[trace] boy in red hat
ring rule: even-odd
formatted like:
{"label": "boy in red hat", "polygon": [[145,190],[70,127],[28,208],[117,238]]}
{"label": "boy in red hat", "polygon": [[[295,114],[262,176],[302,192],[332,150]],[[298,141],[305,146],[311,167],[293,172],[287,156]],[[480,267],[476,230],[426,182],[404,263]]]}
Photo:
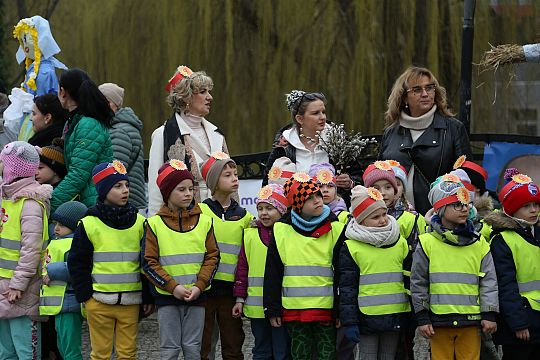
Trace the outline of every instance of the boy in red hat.
{"label": "boy in red hat", "polygon": [[501,312],[498,321],[498,331],[493,336],[494,343],[503,346],[504,359],[537,359],[540,353],[540,231],[538,225],[538,214],[540,210],[540,190],[530,177],[520,173],[515,169],[508,169],[505,173],[506,184],[499,192],[499,200],[503,207],[503,211],[490,214],[484,219],[493,226],[491,250],[495,265],[499,288],[499,297]]}

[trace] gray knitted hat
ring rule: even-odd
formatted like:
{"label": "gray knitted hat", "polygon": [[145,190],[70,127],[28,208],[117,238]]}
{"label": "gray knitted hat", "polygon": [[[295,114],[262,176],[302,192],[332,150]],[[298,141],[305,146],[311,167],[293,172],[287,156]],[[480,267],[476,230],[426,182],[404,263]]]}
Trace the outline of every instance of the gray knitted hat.
{"label": "gray knitted hat", "polygon": [[56,221],[74,231],[77,227],[78,223],[85,215],[88,209],[83,203],[76,201],[69,201],[59,206],[56,210],[51,217],[51,220]]}

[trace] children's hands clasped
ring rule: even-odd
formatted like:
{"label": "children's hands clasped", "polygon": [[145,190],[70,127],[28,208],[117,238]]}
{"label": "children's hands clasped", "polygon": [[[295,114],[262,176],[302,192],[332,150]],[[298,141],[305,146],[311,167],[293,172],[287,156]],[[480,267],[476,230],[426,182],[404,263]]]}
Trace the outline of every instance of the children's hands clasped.
{"label": "children's hands clasped", "polygon": [[183,301],[190,302],[195,300],[200,296],[201,292],[201,291],[198,287],[194,286],[188,289],[181,285],[177,285],[174,290],[173,292],[173,296],[178,299]]}
{"label": "children's hands clasped", "polygon": [[13,289],[9,289],[5,294],[8,300],[8,302],[12,304],[18,301],[22,296],[23,291]]}

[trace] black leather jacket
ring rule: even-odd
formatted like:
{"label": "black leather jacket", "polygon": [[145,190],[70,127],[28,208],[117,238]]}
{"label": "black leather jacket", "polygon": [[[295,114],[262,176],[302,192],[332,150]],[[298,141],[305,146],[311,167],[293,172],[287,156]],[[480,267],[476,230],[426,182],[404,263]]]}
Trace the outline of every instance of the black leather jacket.
{"label": "black leather jacket", "polygon": [[390,159],[398,161],[410,172],[414,162],[415,166],[413,184],[415,210],[424,215],[431,207],[428,198],[430,184],[439,176],[452,171],[453,165],[459,156],[466,155],[470,160],[472,155],[468,136],[465,127],[459,120],[442,116],[439,112],[436,112],[432,123],[418,139],[413,143],[409,129],[403,127],[398,123],[386,129],[383,135],[378,159],[386,160]]}

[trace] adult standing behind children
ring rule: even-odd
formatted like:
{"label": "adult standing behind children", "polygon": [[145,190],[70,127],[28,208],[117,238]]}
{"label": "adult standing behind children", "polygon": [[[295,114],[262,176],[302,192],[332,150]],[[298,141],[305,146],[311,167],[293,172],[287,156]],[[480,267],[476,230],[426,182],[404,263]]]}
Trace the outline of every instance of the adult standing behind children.
{"label": "adult standing behind children", "polygon": [[97,198],[97,193],[92,178],[92,170],[97,164],[112,161],[112,149],[108,130],[113,115],[108,105],[108,101],[90,78],[87,73],[79,69],[70,69],[62,74],[60,81],[60,88],[58,96],[63,108],[69,111],[69,117],[64,132],[64,156],[67,174],[53,192],[50,209],[54,212],[59,205],[76,198],[89,207],[95,205]]}
{"label": "adult standing behind children", "polygon": [[148,182],[149,203],[148,210],[149,217],[153,215],[161,208],[162,198],[156,183],[158,171],[162,164],[172,159],[182,160],[194,176],[195,180],[195,201],[200,202],[211,197],[211,190],[207,188],[199,169],[203,163],[208,159],[211,153],[219,151],[228,153],[228,149],[223,135],[216,126],[204,118],[210,113],[213,97],[210,93],[213,87],[213,80],[203,71],[194,72],[186,66],[180,66],[168,83],[166,89],[168,93],[167,102],[175,113],[161,126],[152,133],[149,157]]}
{"label": "adult standing behind children", "polygon": [[143,124],[131,108],[127,107],[122,107],[124,98],[124,89],[116,84],[112,83],[104,83],[98,87],[108,100],[109,106],[114,113],[109,131],[112,145],[113,157],[123,163],[127,168],[127,172],[130,179],[130,202],[140,210],[147,208],[145,176],[144,171],[144,152],[141,134]]}
{"label": "adult standing behind children", "polygon": [[143,262],[142,267],[147,277],[154,286],[150,288],[158,309],[160,349],[161,359],[176,360],[182,351],[185,360],[200,360],[201,343],[205,321],[205,310],[206,290],[210,285],[219,261],[219,251],[216,241],[211,217],[202,213],[199,205],[193,203],[194,179],[184,163],[179,160],[171,160],[160,168],[157,181],[164,203],[158,214],[148,219],[146,226],[146,238],[142,248]]}
{"label": "adult standing behind children", "polygon": [[385,115],[385,130],[382,138],[379,156],[380,160],[395,160],[405,167],[408,174],[406,198],[422,216],[431,208],[427,196],[430,184],[439,176],[450,172],[454,163],[459,156],[464,155],[470,157],[471,151],[468,136],[464,125],[459,121],[455,119],[447,103],[445,88],[439,85],[438,81],[429,69],[417,67],[410,67],[397,78],[388,99],[388,108]]}
{"label": "adult standing behind children", "polygon": [[2,181],[0,188],[2,196],[2,208],[0,232],[0,299],[0,359],[35,359],[40,358],[41,343],[39,309],[39,291],[41,280],[39,268],[44,242],[48,239],[47,228],[47,220],[49,208],[49,201],[52,190],[51,185],[40,185],[35,179],[35,174],[39,164],[39,156],[37,150],[26,142],[17,141],[5,145],[0,154]]}

